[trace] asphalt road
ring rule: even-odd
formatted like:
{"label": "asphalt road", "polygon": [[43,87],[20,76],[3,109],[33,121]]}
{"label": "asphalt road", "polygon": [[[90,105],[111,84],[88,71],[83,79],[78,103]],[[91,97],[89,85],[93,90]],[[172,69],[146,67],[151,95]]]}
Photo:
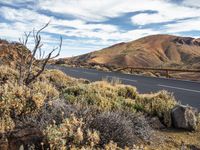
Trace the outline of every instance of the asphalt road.
{"label": "asphalt road", "polygon": [[91,69],[79,68],[75,68],[59,66],[48,66],[48,68],[53,68],[61,70],[67,74],[68,75],[77,78],[82,78],[87,79],[91,81],[98,81],[103,79],[104,78],[113,79],[111,78],[117,77],[123,84],[132,85],[138,88],[139,93],[148,93],[155,92],[161,90],[166,90],[173,93],[176,99],[182,103],[183,104],[188,104],[199,109],[200,111],[200,82],[187,81],[171,79],[161,78],[147,77],[135,75],[124,74],[117,72],[107,72],[99,71]]}

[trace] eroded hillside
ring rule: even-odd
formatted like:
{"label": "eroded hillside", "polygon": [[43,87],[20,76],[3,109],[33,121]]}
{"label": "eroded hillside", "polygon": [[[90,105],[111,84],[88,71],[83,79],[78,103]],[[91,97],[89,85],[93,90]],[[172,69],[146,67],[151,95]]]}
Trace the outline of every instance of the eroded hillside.
{"label": "eroded hillside", "polygon": [[100,64],[116,66],[122,66],[145,67],[152,67],[171,66],[175,65],[180,68],[200,68],[200,40],[192,38],[186,37],[182,37],[167,35],[154,35],[146,37],[131,42],[125,43],[120,43],[98,51],[83,55],[75,57],[70,59],[70,61],[76,64]]}

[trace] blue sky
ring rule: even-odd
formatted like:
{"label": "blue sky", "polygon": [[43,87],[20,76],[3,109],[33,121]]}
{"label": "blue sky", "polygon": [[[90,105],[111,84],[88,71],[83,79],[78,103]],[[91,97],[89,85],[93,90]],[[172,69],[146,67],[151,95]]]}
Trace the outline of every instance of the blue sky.
{"label": "blue sky", "polygon": [[[38,29],[50,20],[50,25],[42,33],[44,45],[42,49],[48,52],[58,44],[60,34],[63,38],[63,48],[60,57],[65,57],[78,55],[86,53],[106,47],[119,42],[125,42],[134,40],[148,35],[157,34],[170,34],[184,36],[189,36],[198,38],[200,33],[200,0],[0,0],[0,38],[9,40],[10,41],[17,41],[23,35],[24,31],[30,31],[34,28]],[[33,46],[33,42],[31,38],[27,47],[31,49]]]}

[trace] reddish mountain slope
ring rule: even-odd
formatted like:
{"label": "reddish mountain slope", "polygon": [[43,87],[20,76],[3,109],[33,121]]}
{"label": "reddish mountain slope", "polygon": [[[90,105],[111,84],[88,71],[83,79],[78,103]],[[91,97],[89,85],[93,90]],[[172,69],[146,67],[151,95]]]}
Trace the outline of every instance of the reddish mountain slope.
{"label": "reddish mountain slope", "polygon": [[172,66],[184,68],[200,68],[200,39],[196,39],[188,37],[182,37],[167,35],[153,35],[149,36],[130,42],[124,43],[120,43],[98,51],[79,56],[71,58],[70,61],[71,63],[80,64],[101,64],[118,66],[122,66],[147,67],[168,66]]}
{"label": "reddish mountain slope", "polygon": [[18,43],[10,43],[4,40],[0,40],[0,65],[8,65],[14,67],[18,66],[17,61],[20,60],[20,54],[19,52],[27,53],[27,55],[31,53],[30,52],[27,48],[22,45]]}

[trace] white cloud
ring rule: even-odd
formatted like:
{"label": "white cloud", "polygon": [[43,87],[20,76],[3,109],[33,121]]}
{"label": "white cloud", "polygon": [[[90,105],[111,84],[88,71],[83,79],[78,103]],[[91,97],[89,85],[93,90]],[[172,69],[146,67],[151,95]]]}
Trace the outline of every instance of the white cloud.
{"label": "white cloud", "polygon": [[187,6],[198,7],[200,7],[200,5],[199,0],[183,0],[183,2],[182,3]]}
{"label": "white cloud", "polygon": [[140,25],[144,25],[154,23],[164,23],[166,22],[179,20],[189,18],[200,17],[200,9],[187,7],[183,6],[180,6],[176,4],[168,3],[169,2],[165,3],[163,1],[163,5],[161,5],[157,8],[156,13],[141,13],[132,17],[131,19],[134,24]]}
{"label": "white cloud", "polygon": [[[52,26],[51,30],[47,30],[50,32],[53,31],[53,28],[56,32],[60,29],[56,29],[55,25],[56,26],[69,27],[75,28],[74,29],[90,31],[94,30],[98,30],[102,31],[111,32],[117,31],[118,29],[116,26],[107,24],[88,24],[87,22],[80,20],[77,19],[73,20],[66,20],[56,19],[55,17],[51,17],[44,15],[38,13],[31,10],[25,9],[15,9],[7,7],[1,7],[0,12],[2,16],[6,19],[11,21],[15,21],[17,23],[14,25],[18,25],[18,29],[21,31],[22,30],[32,30],[33,27],[38,28],[43,24],[49,22],[47,21],[51,20],[51,24]],[[63,29],[61,29],[60,30],[63,34]]]}
{"label": "white cloud", "polygon": [[[25,31],[30,31],[34,27],[38,28],[46,22],[48,22],[51,18],[51,24],[45,31],[49,33],[59,34],[67,36],[75,36],[75,37],[100,39],[103,43],[111,43],[106,41],[110,40],[116,40],[120,41],[125,40],[131,40],[135,37],[140,37],[144,35],[145,34],[149,34],[149,32],[152,34],[157,32],[152,30],[146,29],[137,30],[129,31],[126,32],[122,31],[116,26],[108,24],[89,24],[85,21],[76,19],[77,20],[64,20],[58,19],[54,17],[48,17],[48,16],[37,13],[31,10],[25,9],[15,9],[6,7],[2,7],[0,10],[1,15],[2,15],[7,19],[14,22],[15,23],[9,26],[4,26],[4,31],[6,30],[10,30],[10,34],[14,30],[15,30],[22,34]],[[68,27],[73,27],[71,28],[66,28]],[[130,34],[132,33],[133,35]]]}
{"label": "white cloud", "polygon": [[[183,19],[191,17],[200,17],[200,10],[196,8],[192,8],[174,3],[168,0],[108,0],[100,0],[102,1],[96,0],[68,0],[64,2],[61,0],[53,1],[55,0],[39,0],[38,6],[39,8],[62,14],[75,16],[77,18],[88,21],[95,21],[95,22],[107,20],[107,19],[120,16],[125,13],[143,11],[141,12],[148,11],[154,11],[158,13],[154,14],[142,13],[132,17],[132,21],[134,24],[143,25],[151,23],[158,23],[172,21],[179,19]],[[189,3],[189,1],[195,1],[197,3],[198,0],[185,0],[184,3]]]}
{"label": "white cloud", "polygon": [[191,19],[179,21],[175,23],[171,24],[168,24],[163,27],[165,27],[165,31],[169,33],[174,33],[183,32],[195,30],[196,31],[200,31],[200,18],[193,18],[195,19]]}
{"label": "white cloud", "polygon": [[89,21],[94,21],[96,22],[105,20],[113,17],[117,17],[123,14],[124,13],[140,11],[149,10],[155,10],[155,11],[161,6],[163,6],[163,3],[167,3],[163,0],[65,0],[63,3],[63,0],[57,0],[55,4],[55,0],[39,0],[38,7],[46,10],[67,15],[72,15],[76,17],[77,18]]}
{"label": "white cloud", "polygon": [[160,23],[170,21],[170,20],[167,16],[156,13],[156,14],[140,13],[140,14],[133,16],[131,19],[134,24],[143,25],[149,24],[152,23]]}

